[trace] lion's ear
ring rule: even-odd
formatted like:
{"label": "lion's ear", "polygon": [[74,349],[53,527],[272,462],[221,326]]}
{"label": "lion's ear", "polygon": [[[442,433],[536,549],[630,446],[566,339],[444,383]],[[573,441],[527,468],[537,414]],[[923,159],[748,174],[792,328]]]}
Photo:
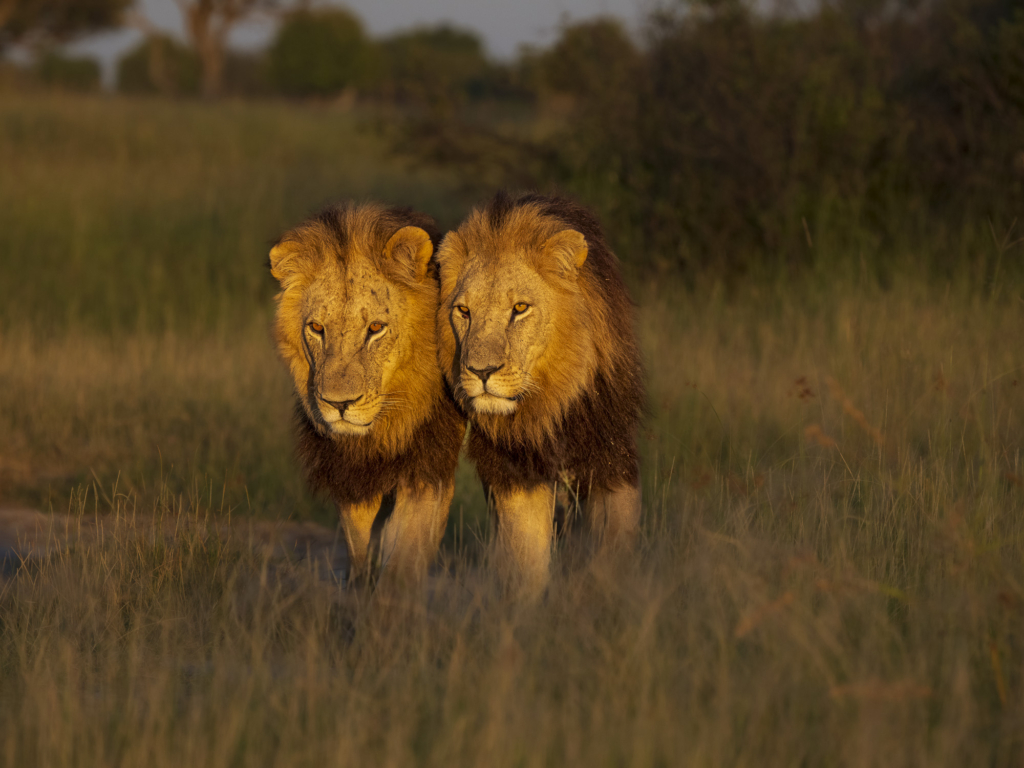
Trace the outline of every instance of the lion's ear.
{"label": "lion's ear", "polygon": [[397,231],[388,241],[384,248],[384,256],[389,261],[402,266],[403,270],[407,269],[412,277],[418,282],[422,281],[426,276],[430,259],[433,253],[433,243],[425,230],[414,226],[406,226]]}
{"label": "lion's ear", "polygon": [[555,265],[557,269],[567,277],[573,276],[586,260],[588,253],[588,247],[584,236],[576,230],[567,229],[557,233],[546,240],[542,248],[546,263]]}
{"label": "lion's ear", "polygon": [[465,241],[459,233],[453,230],[448,232],[442,240],[437,253],[437,261],[442,268],[450,267],[455,267],[459,261],[463,258],[466,251]]}
{"label": "lion's ear", "polygon": [[301,257],[302,251],[300,244],[294,241],[282,241],[272,248],[269,255],[270,273],[283,285],[286,279],[298,272],[302,261]]}

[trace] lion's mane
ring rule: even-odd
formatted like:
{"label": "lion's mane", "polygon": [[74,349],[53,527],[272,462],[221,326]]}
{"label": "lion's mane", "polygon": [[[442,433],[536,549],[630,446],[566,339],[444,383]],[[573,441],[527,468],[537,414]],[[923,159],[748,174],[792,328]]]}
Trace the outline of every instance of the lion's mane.
{"label": "lion's mane", "polygon": [[[370,257],[396,288],[407,293],[417,335],[411,359],[403,360],[388,388],[401,396],[401,406],[380,415],[371,433],[358,436],[332,436],[325,433],[310,417],[299,396],[296,405],[297,454],[312,488],[328,491],[337,502],[359,502],[391,491],[400,483],[440,487],[452,481],[465,433],[465,422],[437,371],[433,317],[438,287],[437,264],[432,258],[427,279],[418,285],[380,257],[389,238],[404,226],[416,226],[427,232],[436,249],[441,237],[431,217],[408,209],[390,209],[373,203],[345,203],[327,207],[287,233],[282,241],[300,246],[304,254],[302,265],[278,293],[274,332],[280,354],[298,381],[309,374],[309,363],[301,342],[303,292],[336,261],[344,265],[355,251]],[[339,286],[339,296],[360,290],[359,285]]]}
{"label": "lion's mane", "polygon": [[[558,330],[533,368],[540,387],[523,398],[513,415],[474,414],[468,452],[486,486],[507,490],[553,481],[568,472],[582,493],[594,488],[611,489],[624,484],[639,485],[637,433],[645,404],[642,363],[634,329],[634,307],[614,256],[595,217],[585,208],[567,199],[530,194],[514,197],[501,192],[483,208],[475,210],[459,230],[455,245],[481,259],[497,253],[522,253],[526,259],[537,258],[542,243],[557,231],[572,229],[582,233],[589,252],[576,281],[589,312],[574,315],[563,308],[556,322]],[[457,339],[447,318],[459,278],[442,274],[438,348],[440,365],[449,384],[456,390],[460,366]],[[543,276],[549,274],[543,265],[534,265]]]}

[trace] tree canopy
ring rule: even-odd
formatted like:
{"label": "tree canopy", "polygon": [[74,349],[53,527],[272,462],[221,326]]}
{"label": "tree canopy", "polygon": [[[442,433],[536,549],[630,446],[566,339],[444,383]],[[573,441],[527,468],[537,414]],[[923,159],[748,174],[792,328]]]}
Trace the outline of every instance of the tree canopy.
{"label": "tree canopy", "polygon": [[447,25],[418,29],[381,40],[380,48],[383,88],[385,94],[399,101],[416,102],[438,102],[463,97],[485,82],[491,65],[486,58],[480,38],[474,33]]}
{"label": "tree canopy", "polygon": [[227,38],[232,28],[238,23],[259,11],[271,11],[279,8],[279,0],[176,0],[181,10],[190,42],[198,55],[202,66],[202,94],[207,97],[218,97],[223,90],[225,65],[227,56]]}
{"label": "tree canopy", "polygon": [[366,83],[372,65],[371,49],[359,19],[344,9],[329,9],[315,10],[301,9],[286,15],[269,52],[269,66],[271,79],[281,92],[293,96],[323,96],[338,92],[347,87]]}
{"label": "tree canopy", "polygon": [[12,44],[32,41],[61,42],[78,35],[113,27],[119,24],[123,13],[135,0],[0,0],[0,50]]}

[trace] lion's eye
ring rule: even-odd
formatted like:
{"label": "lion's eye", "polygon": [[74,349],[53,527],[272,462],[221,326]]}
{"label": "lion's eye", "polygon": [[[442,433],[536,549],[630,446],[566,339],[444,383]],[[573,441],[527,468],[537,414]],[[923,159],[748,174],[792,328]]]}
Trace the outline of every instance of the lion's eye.
{"label": "lion's eye", "polygon": [[369,326],[369,333],[374,334],[379,333],[386,326],[383,323],[374,321]]}
{"label": "lion's eye", "polygon": [[320,324],[316,322],[311,322],[307,324],[309,328],[316,333],[319,334],[323,333],[324,327]]}
{"label": "lion's eye", "polygon": [[514,305],[513,310],[514,314],[518,315],[523,313],[531,306],[523,302],[519,302]]}
{"label": "lion's eye", "polygon": [[463,305],[457,305],[455,308],[462,316],[467,318],[470,316],[470,312],[469,308]]}

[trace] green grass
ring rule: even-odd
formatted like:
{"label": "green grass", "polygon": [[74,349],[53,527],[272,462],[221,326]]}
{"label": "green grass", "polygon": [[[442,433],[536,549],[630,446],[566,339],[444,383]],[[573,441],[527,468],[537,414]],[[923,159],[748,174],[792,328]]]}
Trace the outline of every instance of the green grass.
{"label": "green grass", "polygon": [[0,102],[0,153],[18,172],[0,175],[0,264],[19,281],[0,284],[0,499],[103,518],[106,537],[65,550],[0,583],[0,765],[502,765],[1011,766],[1024,758],[1024,357],[1024,285],[972,274],[970,254],[962,275],[943,283],[916,273],[911,252],[884,280],[835,268],[804,276],[679,288],[673,280],[635,284],[651,397],[643,442],[645,515],[637,557],[585,566],[563,547],[548,597],[530,610],[508,605],[495,590],[485,567],[486,518],[471,467],[461,470],[440,572],[420,594],[346,594],[299,562],[268,561],[221,537],[209,520],[250,516],[332,519],[328,504],[307,494],[290,453],[291,387],[268,339],[272,284],[263,267],[267,241],[326,198],[346,194],[378,195],[424,207],[451,224],[466,208],[451,179],[404,170],[351,114],[280,105],[219,105],[25,98]]}
{"label": "green grass", "polygon": [[168,330],[230,334],[238,321],[248,322],[256,311],[265,311],[274,287],[264,266],[269,246],[289,227],[327,202],[347,197],[370,198],[419,207],[449,226],[463,210],[450,179],[439,173],[426,174],[384,157],[384,144],[361,125],[371,121],[343,111],[297,106],[144,101],[61,97],[21,97],[6,95],[0,100],[0,247],[8,273],[24,277],[0,284],[0,323],[30,323],[54,330],[86,328],[106,332]]}
{"label": "green grass", "polygon": [[353,196],[415,206],[434,215],[442,226],[454,225],[465,209],[454,180],[436,171],[429,174],[387,156],[385,143],[368,126],[381,117],[313,107],[3,95],[0,104],[0,255],[5,278],[0,281],[0,387],[5,394],[1,408],[0,497],[62,508],[75,485],[122,476],[122,486],[141,491],[162,476],[181,491],[198,475],[227,490],[228,505],[274,516],[330,516],[328,509],[305,494],[288,450],[291,398],[283,369],[274,359],[269,330],[275,284],[266,267],[270,245],[288,228],[327,202]]}

